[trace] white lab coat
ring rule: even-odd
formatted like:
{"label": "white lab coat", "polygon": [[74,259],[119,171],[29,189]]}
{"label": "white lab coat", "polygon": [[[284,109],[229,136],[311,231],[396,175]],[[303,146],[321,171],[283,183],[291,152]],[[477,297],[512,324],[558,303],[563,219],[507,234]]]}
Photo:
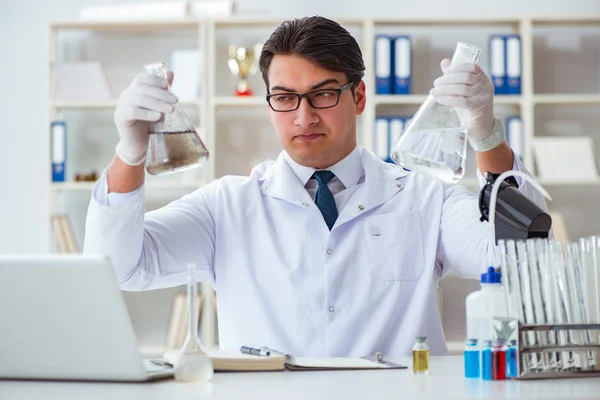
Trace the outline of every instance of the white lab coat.
{"label": "white lab coat", "polygon": [[[360,158],[364,169],[364,182],[347,202],[330,233],[317,207],[282,155],[274,162],[266,162],[256,167],[249,177],[224,177],[158,210],[144,214],[144,193],[141,189],[127,205],[105,206],[91,199],[86,229],[85,252],[108,254],[124,290],[145,290],[185,284],[186,265],[191,262],[197,264],[199,280],[212,282],[217,292],[219,335],[221,348],[238,348],[242,345],[267,346],[299,356],[365,356],[380,351],[387,355],[409,355],[416,336],[427,335],[432,354],[445,354],[447,350],[438,310],[437,292],[438,280],[448,273],[475,279],[487,268],[488,224],[479,222],[478,197],[462,186],[447,184],[385,163],[363,148]],[[545,201],[525,182],[520,189],[545,209]]]}

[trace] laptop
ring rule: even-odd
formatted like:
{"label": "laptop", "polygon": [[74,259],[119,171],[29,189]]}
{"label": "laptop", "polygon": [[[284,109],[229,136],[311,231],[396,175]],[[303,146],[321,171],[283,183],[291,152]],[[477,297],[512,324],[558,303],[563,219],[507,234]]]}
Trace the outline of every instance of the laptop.
{"label": "laptop", "polygon": [[101,381],[147,381],[172,377],[174,371],[167,366],[154,364],[141,356],[135,334],[113,269],[108,259],[102,256],[79,254],[47,254],[43,255],[0,255],[0,379],[82,380]]}

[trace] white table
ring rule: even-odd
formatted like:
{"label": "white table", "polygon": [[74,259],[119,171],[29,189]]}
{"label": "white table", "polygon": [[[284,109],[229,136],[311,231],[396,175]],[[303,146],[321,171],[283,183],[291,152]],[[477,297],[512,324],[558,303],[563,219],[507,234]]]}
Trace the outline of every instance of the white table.
{"label": "white table", "polygon": [[413,375],[410,358],[401,358],[394,360],[409,366],[407,370],[341,371],[313,372],[217,373],[210,384],[193,384],[179,383],[171,380],[148,383],[111,383],[16,381],[0,381],[0,400],[52,399],[125,399],[129,400],[212,399],[277,400],[358,399],[416,399],[420,398],[459,399],[481,398],[490,399],[600,399],[600,378],[523,381],[485,381],[478,379],[464,379],[462,356],[431,357],[429,376]]}

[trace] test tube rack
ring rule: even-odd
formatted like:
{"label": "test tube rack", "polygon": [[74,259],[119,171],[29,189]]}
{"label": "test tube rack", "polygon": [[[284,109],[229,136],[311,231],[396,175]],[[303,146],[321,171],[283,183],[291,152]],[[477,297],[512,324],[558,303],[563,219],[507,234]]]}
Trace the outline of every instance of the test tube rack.
{"label": "test tube rack", "polygon": [[[573,378],[588,377],[600,377],[600,365],[597,364],[600,359],[600,343],[598,333],[600,330],[600,324],[523,324],[519,322],[518,325],[517,345],[518,351],[518,376],[512,379],[526,380],[537,379]],[[587,369],[576,368],[572,368],[564,370],[541,370],[537,369],[533,370],[527,367],[529,354],[535,353],[539,355],[543,353],[563,353],[565,352],[573,352],[577,353],[586,352],[595,352],[595,356],[596,364]],[[595,333],[592,338],[589,344],[577,344],[571,343],[563,345],[556,343],[542,345],[538,344],[532,345],[528,344],[527,334],[530,332],[555,332],[556,336],[562,331],[586,331]]]}

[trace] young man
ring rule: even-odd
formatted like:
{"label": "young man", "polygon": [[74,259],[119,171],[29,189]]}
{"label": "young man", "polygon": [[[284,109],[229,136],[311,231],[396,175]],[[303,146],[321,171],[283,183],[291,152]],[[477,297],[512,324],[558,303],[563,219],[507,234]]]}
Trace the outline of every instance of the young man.
{"label": "young man", "polygon": [[[415,336],[428,335],[432,354],[445,354],[446,347],[438,311],[436,291],[438,280],[449,273],[476,279],[487,266],[488,224],[479,222],[477,197],[461,186],[451,185],[386,164],[369,151],[356,145],[356,117],[363,112],[366,102],[363,59],[358,44],[344,28],[326,18],[315,17],[283,22],[265,43],[259,63],[268,91],[268,115],[284,149],[276,161],[259,164],[247,178],[228,175],[158,210],[144,214],[144,162],[148,125],[171,110],[176,98],[164,89],[166,82],[154,76],[139,75],[120,98],[114,117],[121,138],[113,160],[94,189],[87,220],[85,251],[109,255],[124,290],[145,290],[180,285],[186,281],[186,264],[195,263],[201,281],[211,281],[218,294],[220,346],[239,349],[240,345],[268,346],[299,356],[365,356],[380,351],[387,355],[409,355]],[[501,172],[522,167],[503,138],[502,126],[493,116],[493,84],[477,65],[452,65],[446,60],[442,62],[443,75],[435,81],[433,92],[441,103],[465,109],[470,143],[476,149],[479,171]],[[545,207],[533,188],[524,183],[518,189]]]}

